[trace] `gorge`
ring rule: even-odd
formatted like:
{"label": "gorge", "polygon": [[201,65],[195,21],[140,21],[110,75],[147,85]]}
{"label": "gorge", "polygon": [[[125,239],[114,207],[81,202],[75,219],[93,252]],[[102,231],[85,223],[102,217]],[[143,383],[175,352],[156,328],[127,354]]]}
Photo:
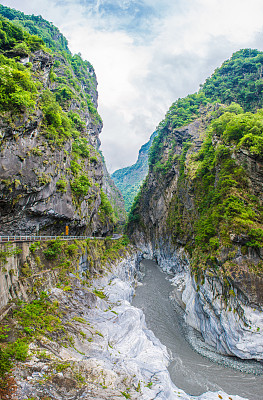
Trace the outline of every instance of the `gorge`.
{"label": "gorge", "polygon": [[[99,148],[102,122],[97,110],[97,79],[91,63],[70,52],[65,38],[54,25],[39,17],[31,16],[0,6],[1,64],[0,128],[1,134],[0,169],[0,239],[17,234],[33,238],[0,244],[0,399],[91,399],[198,400],[260,400],[263,374],[263,295],[263,240],[262,217],[263,169],[262,160],[263,140],[262,51],[247,49],[238,51],[214,73],[197,92],[175,102],[146,145],[142,147],[136,164],[110,176]],[[174,287],[152,263],[151,259],[168,275]],[[125,212],[123,196],[112,180],[127,194]],[[122,231],[129,208],[128,223]],[[111,236],[116,229],[122,234]]]}

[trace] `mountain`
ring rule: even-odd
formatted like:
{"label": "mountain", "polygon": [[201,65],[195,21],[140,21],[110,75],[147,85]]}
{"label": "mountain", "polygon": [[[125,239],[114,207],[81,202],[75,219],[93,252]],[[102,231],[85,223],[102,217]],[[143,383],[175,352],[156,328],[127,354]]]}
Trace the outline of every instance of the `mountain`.
{"label": "mountain", "polygon": [[[55,26],[41,17],[29,16],[15,10],[0,6],[0,28],[1,42],[0,47],[1,81],[0,98],[0,122],[1,140],[0,163],[0,234],[29,234],[38,232],[49,234],[63,234],[67,225],[71,234],[105,234],[111,231],[118,218],[118,210],[114,212],[108,199],[102,189],[102,184],[107,191],[107,180],[103,179],[104,162],[98,150],[100,145],[99,135],[102,128],[102,121],[97,111],[97,82],[95,72],[91,64],[83,60],[80,55],[72,55],[68,48],[67,41]],[[118,198],[121,213],[125,211],[121,195],[116,189],[115,194]]]}
{"label": "mountain", "polygon": [[128,213],[136,196],[143,182],[147,175],[148,171],[148,154],[154,138],[158,134],[155,131],[151,136],[149,141],[141,147],[136,163],[131,166],[126,167],[118,170],[114,172],[111,176],[115,184],[121,192],[124,198],[125,204],[125,208]]}
{"label": "mountain", "polygon": [[102,185],[103,190],[111,204],[113,209],[114,214],[117,220],[119,225],[122,226],[124,225],[127,219],[127,213],[125,209],[125,205],[124,200],[122,194],[120,190],[114,182],[109,173],[107,170],[105,162],[104,161],[103,178],[103,187]]}
{"label": "mountain", "polygon": [[205,104],[209,101],[217,101],[228,104],[235,102],[239,103],[245,111],[254,110],[263,106],[262,93],[263,87],[262,72],[262,53],[256,50],[250,49],[244,49],[234,54],[231,59],[224,62],[222,66],[215,71],[212,77],[208,78],[201,88],[198,94],[199,100],[191,96],[184,99],[180,99],[172,105],[164,121],[160,124],[147,143],[141,147],[137,162],[133,165],[116,171],[112,174],[112,178],[117,186],[122,192],[125,202],[126,212],[130,210],[135,197],[139,191],[140,187],[148,172],[148,161],[149,151],[154,138],[160,134],[162,136],[163,125],[167,123],[168,119],[172,127],[178,127],[194,120],[198,115],[199,105]]}
{"label": "mountain", "polygon": [[127,231],[147,257],[155,258],[162,267],[185,276],[182,283],[187,322],[202,333],[205,341],[219,352],[245,358],[261,359],[258,342],[263,324],[262,316],[263,298],[262,294],[263,284],[263,213],[263,111],[262,80],[263,53],[256,50],[245,49],[236,53],[218,69],[205,83],[198,92],[175,102],[160,125],[149,154],[149,173],[131,209]]}

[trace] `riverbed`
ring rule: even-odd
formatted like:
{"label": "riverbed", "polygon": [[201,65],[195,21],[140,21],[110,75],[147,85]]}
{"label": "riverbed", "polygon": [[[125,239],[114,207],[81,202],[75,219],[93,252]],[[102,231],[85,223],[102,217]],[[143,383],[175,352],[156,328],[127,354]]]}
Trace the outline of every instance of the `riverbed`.
{"label": "riverbed", "polygon": [[[135,296],[132,303],[136,307],[140,308],[144,312],[148,328],[152,330],[157,338],[166,346],[170,355],[171,359],[169,370],[171,378],[175,385],[191,395],[199,395],[205,392],[222,390],[231,395],[238,395],[253,400],[262,400],[263,396],[263,367],[261,363],[242,361],[234,358],[219,355],[210,351],[204,346],[204,354],[210,353],[210,357],[213,361],[197,352],[190,343],[195,343],[195,348],[202,347],[202,339],[200,335],[186,326],[183,316],[183,311],[179,304],[173,299],[177,296],[170,296],[176,290],[169,280],[170,277],[165,273],[153,262],[149,260],[142,260],[142,267],[144,274],[142,284],[137,287]],[[245,373],[241,371],[243,370],[258,373]]]}

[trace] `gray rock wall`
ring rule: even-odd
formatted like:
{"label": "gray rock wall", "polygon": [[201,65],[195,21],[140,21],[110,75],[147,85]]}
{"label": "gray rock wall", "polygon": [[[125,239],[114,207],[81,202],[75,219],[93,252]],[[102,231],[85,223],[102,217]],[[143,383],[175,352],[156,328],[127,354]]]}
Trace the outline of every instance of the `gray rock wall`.
{"label": "gray rock wall", "polygon": [[[249,249],[245,255],[242,248],[244,243],[242,237],[230,236],[233,247],[225,248],[220,253],[223,262],[227,259],[229,252],[235,250],[235,257],[231,261],[234,266],[227,278],[223,275],[212,273],[208,266],[202,277],[196,276],[196,281],[191,270],[191,244],[195,244],[194,225],[199,216],[198,211],[195,207],[195,193],[191,181],[191,177],[194,172],[191,168],[191,154],[195,152],[200,148],[209,119],[204,114],[201,118],[182,128],[169,131],[163,139],[161,156],[163,164],[168,156],[172,142],[176,142],[173,149],[178,157],[182,154],[183,142],[191,140],[191,145],[185,156],[184,176],[179,185],[180,165],[176,160],[165,173],[151,169],[135,211],[138,220],[129,222],[128,230],[134,241],[142,251],[143,256],[154,259],[165,270],[171,271],[176,275],[183,273],[185,277],[183,299],[186,310],[186,322],[202,333],[204,340],[221,353],[235,355],[242,358],[262,359],[262,308],[263,300],[262,293],[263,281],[261,275],[253,273],[247,265],[260,265],[262,258],[261,250]],[[244,151],[240,151],[234,154],[237,163],[244,167],[249,178],[249,184],[255,195],[262,199],[262,187],[263,181],[262,162]],[[181,222],[169,224],[169,216],[175,201],[179,202],[181,209]],[[178,226],[183,222],[184,226]]]}

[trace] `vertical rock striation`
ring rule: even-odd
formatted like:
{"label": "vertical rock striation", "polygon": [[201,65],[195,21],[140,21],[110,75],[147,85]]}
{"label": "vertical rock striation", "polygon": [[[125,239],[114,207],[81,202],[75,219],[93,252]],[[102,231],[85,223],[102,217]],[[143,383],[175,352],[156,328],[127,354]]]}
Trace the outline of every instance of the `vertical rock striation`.
{"label": "vertical rock striation", "polygon": [[219,132],[223,119],[237,120],[242,118],[235,113],[231,114],[230,109],[217,104],[200,108],[200,117],[189,124],[179,128],[164,127],[159,140],[158,162],[153,163],[139,197],[133,206],[129,220],[128,231],[134,241],[142,250],[143,256],[155,259],[162,268],[184,276],[184,288],[182,297],[185,307],[185,317],[188,324],[201,332],[205,341],[222,354],[234,355],[241,358],[262,360],[263,303],[262,292],[262,267],[261,234],[262,184],[263,180],[261,155],[253,153],[250,149],[232,142],[230,146]]}

